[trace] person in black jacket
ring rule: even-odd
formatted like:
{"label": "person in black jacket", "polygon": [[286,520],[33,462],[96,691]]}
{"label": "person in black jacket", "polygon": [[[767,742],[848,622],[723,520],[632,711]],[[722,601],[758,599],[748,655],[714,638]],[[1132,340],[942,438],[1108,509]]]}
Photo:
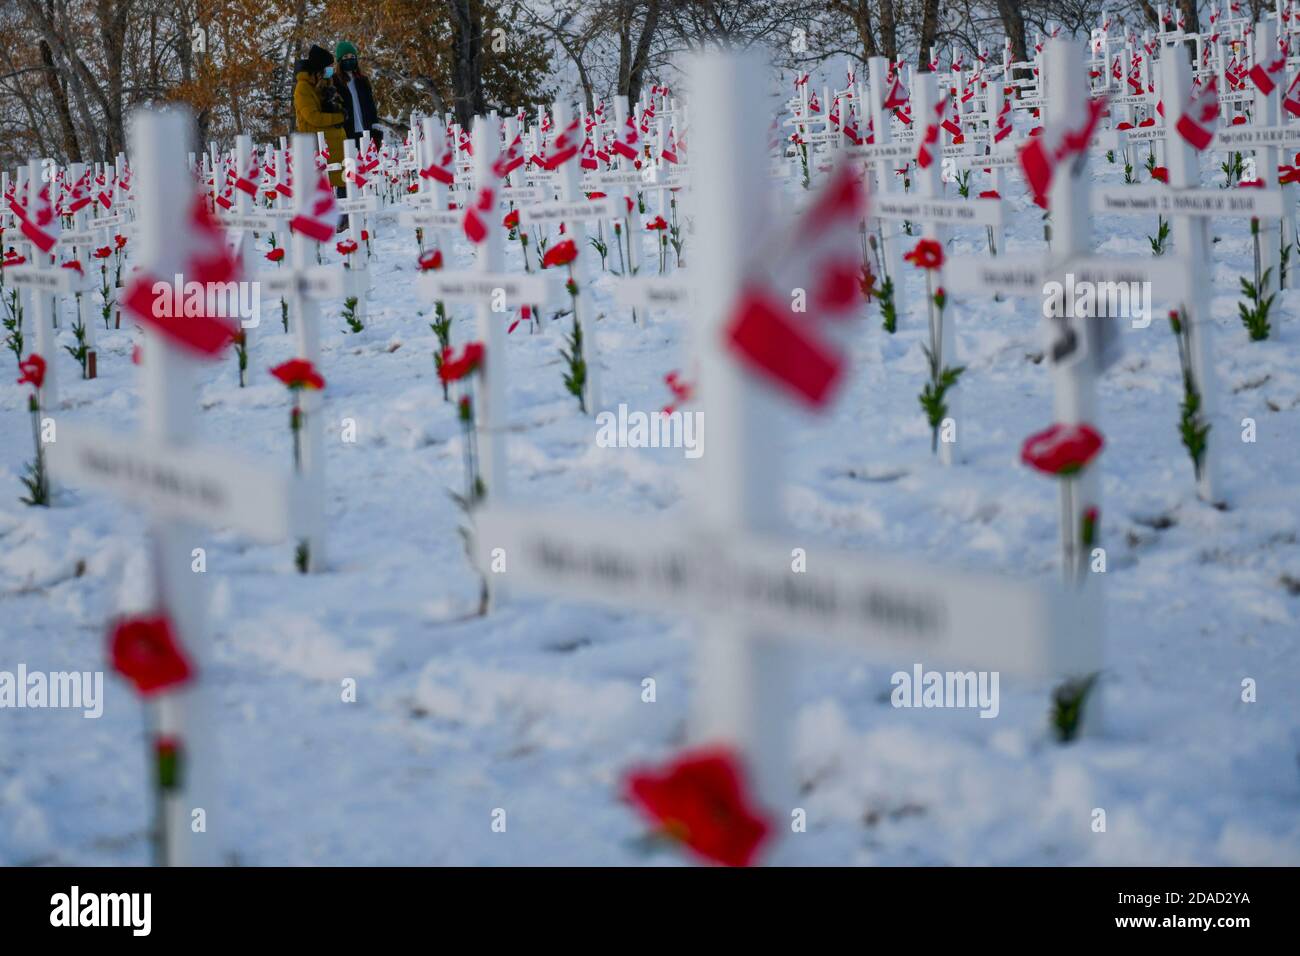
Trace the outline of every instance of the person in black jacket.
{"label": "person in black jacket", "polygon": [[334,77],[334,82],[342,100],[346,135],[360,145],[361,132],[368,130],[377,147],[382,145],[382,131],[374,126],[378,119],[377,110],[369,80],[359,69],[359,58],[356,46],[347,40],[336,43],[335,56],[339,68]]}

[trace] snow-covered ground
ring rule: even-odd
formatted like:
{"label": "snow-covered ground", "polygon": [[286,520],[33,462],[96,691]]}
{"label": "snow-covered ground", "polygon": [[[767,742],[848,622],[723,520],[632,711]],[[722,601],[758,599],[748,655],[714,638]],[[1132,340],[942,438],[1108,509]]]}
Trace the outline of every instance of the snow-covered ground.
{"label": "snow-covered ground", "polygon": [[[328,457],[329,570],[315,577],[294,573],[292,546],[250,546],[226,532],[207,536],[214,662],[208,673],[224,755],[224,840],[241,864],[660,864],[683,858],[643,843],[644,824],[618,797],[623,770],[680,748],[693,687],[691,622],[516,595],[506,608],[477,619],[477,578],[466,563],[450,491],[462,488],[459,430],[434,373],[428,305],[413,295],[416,253],[410,230],[380,223],[366,331],[347,335],[334,302],[323,325]],[[1257,442],[1225,441],[1230,510],[1200,504],[1177,430],[1181,383],[1174,337],[1163,319],[1124,334],[1124,356],[1100,382],[1107,621],[1104,733],[1065,747],[1054,742],[1045,723],[1050,685],[1003,680],[997,719],[968,710],[892,709],[889,675],[914,663],[819,649],[788,655],[797,705],[793,734],[808,832],[787,840],[786,859],[799,864],[1298,864],[1300,855],[1300,292],[1280,294],[1270,341],[1252,344],[1236,316],[1237,281],[1252,261],[1246,224],[1214,222],[1216,360],[1227,421],[1256,420]],[[789,412],[787,508],[792,525],[836,546],[1051,581],[1056,575],[1057,489],[1018,462],[1021,439],[1051,422],[1050,382],[1039,357],[1039,302],[953,301],[963,363],[966,466],[946,470],[933,459],[917,396],[926,373],[919,275],[914,276],[897,335],[883,333],[874,305],[852,338],[853,381],[825,418]],[[31,452],[26,397],[6,353],[0,393],[0,670],[103,670],[105,621],[149,601],[144,518],[107,497],[66,489],[52,510],[23,507],[18,477]],[[128,687],[109,673],[102,719],[62,710],[0,710],[0,864],[145,864],[152,802],[146,790],[141,708]],[[694,463],[676,449],[605,449],[562,385],[560,321],[537,334],[522,325],[509,336],[510,482],[520,500],[585,508],[593,517],[679,513]],[[199,396],[202,438],[289,466],[288,395],[265,371],[293,354],[293,340],[269,313],[253,341],[248,388],[239,388],[233,354],[206,369]],[[658,314],[647,329],[613,306],[610,276],[595,281],[605,403],[653,412],[667,402],[666,371],[693,378],[686,315]],[[131,431],[139,411],[130,331],[100,331],[100,379],[80,382],[67,355],[57,356],[68,415]],[[1109,216],[1094,231],[1100,253],[1145,258],[1155,222]],[[1041,217],[1015,184],[1008,256],[1041,254]],[[473,316],[461,313],[453,334],[458,343],[473,337]],[[959,234],[953,251],[980,249],[983,232]],[[356,444],[338,441],[338,421],[356,419]],[[341,703],[340,680],[358,680],[358,702]],[[641,702],[642,678],[656,678],[657,702]],[[492,833],[490,813],[506,808],[508,832]],[[1242,703],[1242,679],[1258,682],[1258,702]],[[1092,832],[1093,808],[1107,810],[1107,832]],[[1118,182],[1120,170],[1101,161],[1098,181]],[[468,262],[468,245],[457,241],[449,266]]]}

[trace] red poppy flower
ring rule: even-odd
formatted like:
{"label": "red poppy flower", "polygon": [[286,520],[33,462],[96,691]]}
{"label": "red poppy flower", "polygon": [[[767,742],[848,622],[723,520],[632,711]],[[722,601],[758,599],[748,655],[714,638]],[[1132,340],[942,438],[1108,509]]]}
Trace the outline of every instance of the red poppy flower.
{"label": "red poppy flower", "polygon": [[115,235],[114,240],[116,248],[121,250],[128,242],[128,237],[118,234],[120,235]]}
{"label": "red poppy flower", "polygon": [[1156,122],[1154,117],[1149,117],[1137,123],[1139,128],[1149,128],[1154,127]]}
{"label": "red poppy flower", "polygon": [[349,239],[336,243],[336,250],[342,255],[349,255],[357,251],[359,245],[353,240]]}
{"label": "red poppy flower", "polygon": [[40,389],[43,385],[46,369],[46,362],[40,354],[32,353],[20,362],[19,369],[22,374],[17,381],[18,385],[30,384],[36,389]]}
{"label": "red poppy flower", "polygon": [[508,230],[512,230],[518,227],[519,223],[520,215],[518,210],[512,210],[503,218],[503,227]]}
{"label": "red poppy flower", "polygon": [[1151,169],[1151,179],[1168,184],[1168,167],[1156,166]]}
{"label": "red poppy flower", "polygon": [[164,616],[128,618],[118,622],[111,634],[109,642],[110,655],[113,668],[133,683],[141,696],[146,697],[186,682],[192,677],[193,670],[183,651],[177,644],[169,620]]}
{"label": "red poppy flower", "polygon": [[445,347],[441,355],[441,362],[438,369],[440,380],[446,383],[457,381],[476,371],[482,363],[485,352],[482,342],[469,342],[465,346],[461,356],[457,359],[451,346]]}
{"label": "red poppy flower", "polygon": [[0,265],[7,266],[13,266],[20,265],[26,262],[25,257],[20,255],[12,249],[6,252],[2,263]]}
{"label": "red poppy flower", "polygon": [[985,190],[979,194],[978,198],[985,199],[1001,199],[1000,193],[996,190]]}
{"label": "red poppy flower", "polygon": [[771,833],[771,826],[751,805],[738,759],[729,751],[717,749],[691,752],[679,757],[662,770],[634,769],[625,779],[625,793],[643,814],[659,825],[667,836],[678,840],[704,860],[731,866],[747,866],[752,863],[759,848]]}
{"label": "red poppy flower", "polygon": [[921,239],[915,247],[904,256],[905,260],[913,263],[916,267],[928,270],[935,270],[941,268],[943,261],[943,249],[941,243],[933,239]]}
{"label": "red poppy flower", "polygon": [[265,258],[273,262],[281,262],[285,257],[285,250],[282,246],[272,249],[265,254]]}
{"label": "red poppy flower", "polygon": [[111,247],[106,246],[97,248],[92,254],[94,258],[101,259],[106,259],[113,255],[113,251]]}
{"label": "red poppy flower", "polygon": [[418,193],[419,189],[419,183],[411,183],[407,189],[408,194],[413,194]]}
{"label": "red poppy flower", "polygon": [[668,229],[668,224],[662,216],[656,216],[651,222],[646,224],[646,229],[660,231]]}
{"label": "red poppy flower", "polygon": [[543,258],[543,268],[559,265],[568,265],[576,259],[578,251],[572,239],[562,241],[548,249]]}
{"label": "red poppy flower", "polygon": [[420,256],[418,262],[421,271],[427,271],[441,269],[443,266],[443,255],[439,249],[435,249]]}
{"label": "red poppy flower", "polygon": [[291,359],[270,370],[271,374],[292,390],[304,389],[319,390],[325,388],[325,381],[310,361],[299,359]]}
{"label": "red poppy flower", "polygon": [[593,199],[606,198],[607,194],[601,191],[594,191],[586,193],[587,199]]}
{"label": "red poppy flower", "polygon": [[1234,116],[1230,124],[1234,126],[1242,125],[1246,124],[1247,118],[1243,115]]}
{"label": "red poppy flower", "polygon": [[278,195],[277,191],[273,190],[267,190],[263,192],[265,197],[269,202],[275,200]]}
{"label": "red poppy flower", "polygon": [[69,269],[77,272],[80,274],[84,275],[84,270],[79,260],[69,260],[61,264],[63,268]]}
{"label": "red poppy flower", "polygon": [[1115,128],[1118,130],[1129,130],[1134,128],[1134,124],[1126,121],[1118,123]]}
{"label": "red poppy flower", "polygon": [[1022,448],[1021,457],[1022,461],[1041,472],[1056,476],[1070,476],[1080,471],[1090,463],[1104,445],[1104,440],[1100,433],[1087,424],[1069,424],[1059,423],[1026,439]]}

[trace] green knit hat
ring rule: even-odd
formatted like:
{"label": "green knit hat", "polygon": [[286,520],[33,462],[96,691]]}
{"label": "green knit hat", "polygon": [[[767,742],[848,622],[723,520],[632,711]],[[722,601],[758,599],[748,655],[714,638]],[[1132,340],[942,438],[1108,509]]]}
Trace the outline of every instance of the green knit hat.
{"label": "green knit hat", "polygon": [[357,48],[354,44],[349,41],[341,41],[336,44],[334,53],[337,60],[340,60],[349,55],[356,57],[359,56]]}

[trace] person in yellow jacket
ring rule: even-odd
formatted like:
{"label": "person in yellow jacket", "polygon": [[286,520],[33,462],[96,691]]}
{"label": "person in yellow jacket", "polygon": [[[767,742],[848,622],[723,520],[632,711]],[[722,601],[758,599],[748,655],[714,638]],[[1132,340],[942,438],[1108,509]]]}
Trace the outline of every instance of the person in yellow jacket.
{"label": "person in yellow jacket", "polygon": [[[295,77],[294,101],[296,128],[301,133],[323,132],[331,163],[343,163],[344,123],[345,119],[338,96],[331,80],[334,58],[330,52],[314,44],[304,59],[298,61]],[[331,184],[339,191],[344,187],[342,169],[329,172]]]}

